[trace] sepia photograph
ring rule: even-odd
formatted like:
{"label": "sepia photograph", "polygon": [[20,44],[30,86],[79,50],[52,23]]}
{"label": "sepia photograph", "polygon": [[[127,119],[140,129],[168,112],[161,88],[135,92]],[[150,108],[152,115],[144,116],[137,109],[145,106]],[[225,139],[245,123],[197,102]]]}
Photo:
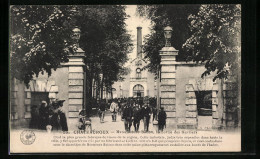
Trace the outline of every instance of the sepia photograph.
{"label": "sepia photograph", "polygon": [[241,4],[162,4],[160,5],[10,5],[9,12],[9,63],[10,69],[9,84],[9,119],[10,153],[72,153],[81,152],[85,153],[98,152],[241,152]]}

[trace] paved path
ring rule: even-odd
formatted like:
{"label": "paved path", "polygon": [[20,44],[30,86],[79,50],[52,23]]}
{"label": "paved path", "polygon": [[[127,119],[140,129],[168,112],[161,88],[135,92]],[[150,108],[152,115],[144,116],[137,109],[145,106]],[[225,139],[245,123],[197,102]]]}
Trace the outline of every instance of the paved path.
{"label": "paved path", "polygon": [[[110,112],[108,111],[106,111],[104,121],[104,123],[100,123],[100,120],[98,116],[91,117],[92,123],[92,130],[104,130],[117,131],[115,130],[125,131],[124,125],[124,121],[121,120],[121,115],[117,115],[117,120],[116,122],[112,122],[112,117]],[[149,126],[149,131],[153,131],[157,130],[157,126],[152,124],[151,120]],[[144,129],[144,125],[142,119],[140,122],[139,131],[143,131]],[[134,131],[134,127],[132,123],[131,130],[132,131]]]}

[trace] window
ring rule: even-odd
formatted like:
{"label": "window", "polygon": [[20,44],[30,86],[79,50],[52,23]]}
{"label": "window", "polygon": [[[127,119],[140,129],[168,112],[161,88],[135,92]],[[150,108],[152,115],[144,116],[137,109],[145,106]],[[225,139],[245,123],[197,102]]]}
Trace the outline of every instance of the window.
{"label": "window", "polygon": [[139,59],[136,63],[136,66],[141,66],[142,65],[142,61],[140,60]]}
{"label": "window", "polygon": [[212,91],[195,91],[197,102],[198,115],[201,116],[211,116],[212,114]]}

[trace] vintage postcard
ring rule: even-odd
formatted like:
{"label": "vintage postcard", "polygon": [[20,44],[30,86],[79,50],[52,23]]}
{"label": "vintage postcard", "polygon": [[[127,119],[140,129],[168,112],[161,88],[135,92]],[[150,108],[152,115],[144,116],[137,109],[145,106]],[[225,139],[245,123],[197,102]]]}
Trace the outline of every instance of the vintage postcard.
{"label": "vintage postcard", "polygon": [[165,5],[10,5],[10,86],[9,121],[10,153],[72,153],[81,152],[85,153],[110,152],[241,152],[241,4],[194,4],[170,5]]}

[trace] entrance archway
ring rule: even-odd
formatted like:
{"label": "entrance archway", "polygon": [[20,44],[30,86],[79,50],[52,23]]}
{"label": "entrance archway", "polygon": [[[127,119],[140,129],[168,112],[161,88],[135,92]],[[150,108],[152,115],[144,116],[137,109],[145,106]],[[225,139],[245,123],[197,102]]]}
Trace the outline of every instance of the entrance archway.
{"label": "entrance archway", "polygon": [[133,89],[133,97],[144,97],[144,87],[142,85],[138,84],[134,86]]}
{"label": "entrance archway", "polygon": [[198,126],[198,128],[203,129],[211,129],[212,127],[212,91],[195,91],[197,103]]}

